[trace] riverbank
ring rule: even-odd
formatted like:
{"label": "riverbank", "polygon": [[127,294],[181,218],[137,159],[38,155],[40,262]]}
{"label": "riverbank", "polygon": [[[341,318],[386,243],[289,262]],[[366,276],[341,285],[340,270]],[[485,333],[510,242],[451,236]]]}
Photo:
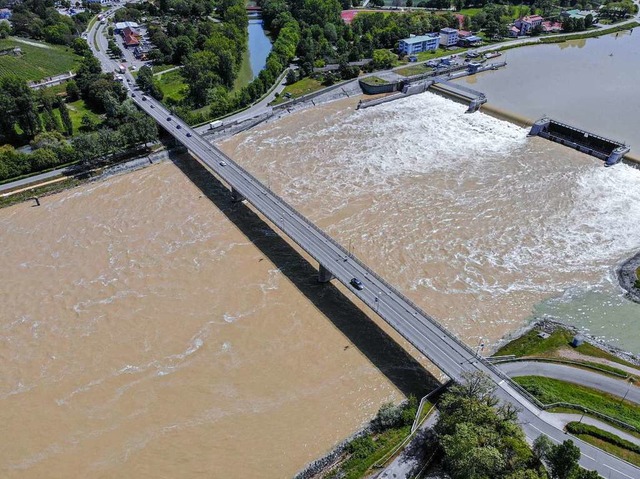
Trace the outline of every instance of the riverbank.
{"label": "riverbank", "polygon": [[637,272],[640,267],[640,252],[634,256],[621,264],[617,271],[617,276],[621,287],[627,291],[626,297],[630,300],[640,304],[640,289],[635,286],[639,278]]}

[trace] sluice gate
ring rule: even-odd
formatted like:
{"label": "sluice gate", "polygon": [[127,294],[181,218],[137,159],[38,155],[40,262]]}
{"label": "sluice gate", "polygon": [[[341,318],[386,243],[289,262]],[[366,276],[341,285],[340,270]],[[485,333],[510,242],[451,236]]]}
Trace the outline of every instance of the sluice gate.
{"label": "sluice gate", "polygon": [[612,166],[622,160],[623,156],[630,151],[630,147],[623,143],[603,137],[558,121],[547,118],[542,118],[534,123],[529,134],[531,136],[539,136],[561,144],[598,158],[605,161],[605,166]]}

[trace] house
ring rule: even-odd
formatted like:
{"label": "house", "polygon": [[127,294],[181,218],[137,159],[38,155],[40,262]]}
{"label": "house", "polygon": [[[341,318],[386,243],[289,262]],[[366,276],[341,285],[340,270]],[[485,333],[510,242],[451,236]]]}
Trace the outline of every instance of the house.
{"label": "house", "polygon": [[520,34],[520,29],[515,26],[511,26],[508,31],[509,38],[510,37],[517,38]]}
{"label": "house", "polygon": [[410,55],[426,51],[432,51],[438,48],[440,41],[440,35],[431,33],[433,34],[414,36],[400,40],[398,49],[400,53]]}
{"label": "house", "polygon": [[127,48],[132,47],[136,47],[140,45],[140,40],[141,36],[136,31],[129,27],[127,27],[122,30],[123,43]]}
{"label": "house", "polygon": [[6,8],[2,8],[1,10],[0,8],[0,20],[7,20],[11,17],[12,13],[11,10],[10,10]]}
{"label": "house", "polygon": [[458,42],[458,45],[462,47],[473,47],[477,46],[481,43],[483,39],[480,37],[475,35],[469,34],[470,35],[461,36]]}
{"label": "house", "polygon": [[444,28],[440,30],[440,45],[446,48],[457,45],[459,39],[458,34],[458,30],[451,28]]}
{"label": "house", "polygon": [[543,32],[548,33],[557,33],[562,31],[562,24],[558,22],[545,21],[541,23],[543,31]]}
{"label": "house", "polygon": [[543,21],[542,17],[538,15],[529,15],[516,20],[515,25],[519,30],[519,35],[524,35],[528,34],[535,28],[541,25]]}

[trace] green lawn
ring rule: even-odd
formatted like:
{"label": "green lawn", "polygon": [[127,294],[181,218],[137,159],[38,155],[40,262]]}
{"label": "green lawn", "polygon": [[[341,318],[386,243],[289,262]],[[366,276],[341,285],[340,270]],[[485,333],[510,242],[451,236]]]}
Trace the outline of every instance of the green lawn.
{"label": "green lawn", "polygon": [[[563,329],[559,329],[553,332],[549,338],[545,339],[538,337],[539,329],[533,329],[522,336],[510,342],[498,350],[494,356],[511,355],[518,357],[525,357],[529,356],[555,358],[561,357],[559,351],[563,349],[576,351],[586,356],[601,358],[624,365],[634,367],[638,367],[608,352],[586,342],[575,348],[571,347],[570,344],[574,335],[571,331]],[[620,374],[625,372],[609,366],[587,361],[577,361],[596,367]]]}
{"label": "green lawn", "polygon": [[178,101],[185,97],[184,92],[187,86],[179,70],[173,70],[175,71],[168,72],[160,76],[157,80],[157,84],[163,93],[165,98],[171,98]]}
{"label": "green lawn", "polygon": [[369,77],[364,78],[360,81],[369,85],[385,85],[390,83],[390,82],[379,77],[375,76],[371,76]]}
{"label": "green lawn", "polygon": [[273,103],[281,103],[288,100],[285,95],[288,93],[291,95],[291,99],[299,97],[303,95],[308,94],[321,89],[323,86],[321,82],[315,79],[311,78],[304,78],[294,83],[286,86],[278,99]]}
{"label": "green lawn", "polygon": [[601,449],[636,465],[640,466],[640,446],[627,440],[623,439],[616,435],[598,428],[594,426],[578,422],[571,422],[566,425],[566,430],[570,433],[583,440],[592,444]]}
{"label": "green lawn", "polygon": [[22,55],[18,57],[11,55],[6,55],[0,56],[0,77],[13,74],[27,81],[37,81],[52,76],[67,72],[75,69],[81,57],[77,55],[70,49],[62,46],[43,44],[39,47],[16,41],[11,38],[0,40],[0,49],[19,47],[22,51]]}
{"label": "green lawn", "polygon": [[634,403],[623,401],[619,397],[590,388],[554,379],[534,376],[521,376],[513,379],[544,404],[549,404],[560,402],[567,402],[593,410],[624,422],[640,429],[640,407]]}
{"label": "green lawn", "polygon": [[176,67],[176,65],[168,64],[164,65],[154,65],[150,68],[152,68],[152,72],[154,75]]}
{"label": "green lawn", "polygon": [[101,116],[93,112],[87,108],[83,100],[79,100],[74,102],[68,103],[67,106],[73,125],[74,131],[74,135],[78,133],[80,128],[81,124],[82,117],[86,114],[95,121],[99,123],[102,119]]}
{"label": "green lawn", "polygon": [[242,62],[239,69],[237,77],[234,83],[233,90],[234,93],[240,90],[251,82],[253,78],[253,75],[250,62],[250,54],[248,48],[247,48],[243,56]]}
{"label": "green lawn", "polygon": [[425,73],[432,70],[432,68],[427,66],[424,64],[416,64],[418,65],[413,65],[402,68],[394,71],[399,75],[408,76],[416,75]]}
{"label": "green lawn", "polygon": [[463,15],[472,17],[482,11],[482,8],[467,8],[463,9],[459,10],[461,11],[455,12]]}

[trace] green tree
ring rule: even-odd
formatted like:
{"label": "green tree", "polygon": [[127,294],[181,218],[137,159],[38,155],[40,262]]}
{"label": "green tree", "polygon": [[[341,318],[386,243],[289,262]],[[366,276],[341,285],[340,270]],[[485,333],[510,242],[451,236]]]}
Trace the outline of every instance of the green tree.
{"label": "green tree", "polygon": [[378,49],[373,51],[373,61],[372,61],[374,68],[379,69],[387,69],[392,67],[394,63],[397,59],[397,55],[393,54],[391,51],[384,49]]}
{"label": "green tree", "polygon": [[57,103],[57,107],[60,113],[61,120],[67,135],[72,136],[73,134],[73,123],[69,113],[68,109],[64,100],[60,98]]}
{"label": "green tree", "polygon": [[71,80],[66,83],[65,88],[66,94],[69,101],[72,102],[78,100],[80,97],[80,91],[76,82],[72,80]]}
{"label": "green tree", "polygon": [[575,446],[572,440],[567,440],[562,443],[557,445],[553,445],[546,457],[546,460],[549,465],[550,473],[552,479],[571,479],[574,475],[578,473],[579,468],[578,463],[581,454],[579,448]]}

